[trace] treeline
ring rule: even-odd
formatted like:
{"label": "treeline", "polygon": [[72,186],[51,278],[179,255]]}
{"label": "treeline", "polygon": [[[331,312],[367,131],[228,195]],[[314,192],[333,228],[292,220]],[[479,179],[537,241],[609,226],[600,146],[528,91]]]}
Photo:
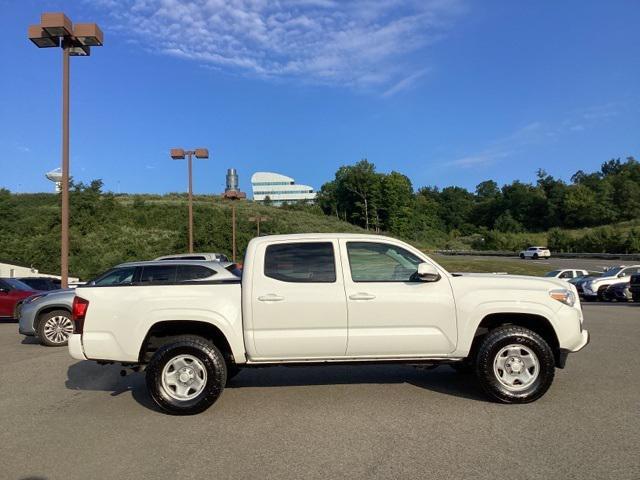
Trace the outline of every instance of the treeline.
{"label": "treeline", "polygon": [[[516,181],[501,187],[493,180],[486,180],[478,184],[473,192],[461,187],[453,186],[442,188],[428,186],[415,189],[408,177],[398,172],[378,173],[372,163],[363,160],[352,166],[343,166],[336,172],[334,180],[326,183],[320,189],[318,203],[324,212],[369,230],[380,231],[432,245],[440,245],[444,242],[460,237],[470,237],[474,248],[492,249],[499,246],[514,250],[526,246],[528,239],[526,233],[544,232],[550,229],[584,228],[611,224],[640,218],[640,162],[629,156],[625,161],[613,159],[603,163],[599,171],[591,173],[577,171],[569,183],[553,177],[540,168],[535,184]],[[610,228],[595,230],[583,239],[554,230],[548,241],[555,249],[569,251],[577,250],[594,251],[626,251],[637,248],[634,238],[638,232],[627,233]]]}
{"label": "treeline", "polygon": [[[116,195],[110,192],[102,192],[102,181],[94,180],[88,184],[72,183],[70,198],[70,274],[86,280],[121,262],[151,259],[161,255],[187,252],[187,205],[186,194],[148,195]],[[0,260],[34,267],[45,273],[58,273],[60,266],[60,196],[55,194],[13,194],[5,189],[0,189]],[[242,259],[248,242],[256,235],[256,225],[248,219],[257,215],[269,217],[261,225],[261,234],[312,232],[362,232],[358,227],[324,216],[317,206],[292,206],[282,209],[260,205],[250,201],[237,201],[236,205],[237,229],[236,240],[238,259]],[[194,249],[201,252],[221,252],[232,258],[231,202],[216,196],[198,196],[194,200]]]}

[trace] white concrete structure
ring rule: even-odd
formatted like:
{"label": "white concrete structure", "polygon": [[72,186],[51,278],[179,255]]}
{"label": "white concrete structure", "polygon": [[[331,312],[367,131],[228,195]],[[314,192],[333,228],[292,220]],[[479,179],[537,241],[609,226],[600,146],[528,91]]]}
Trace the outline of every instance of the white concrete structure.
{"label": "white concrete structure", "polygon": [[[36,268],[2,262],[0,262],[0,277],[7,277],[11,278],[18,277],[50,277],[60,279],[60,276],[41,273]],[[69,277],[69,283],[75,283],[79,282],[79,278],[73,277]]]}
{"label": "white concrete structure", "polygon": [[251,180],[254,201],[263,202],[268,196],[275,206],[285,203],[290,203],[302,200],[313,201],[316,197],[316,193],[313,188],[307,185],[296,184],[293,178],[280,174],[268,172],[257,172],[252,175]]}

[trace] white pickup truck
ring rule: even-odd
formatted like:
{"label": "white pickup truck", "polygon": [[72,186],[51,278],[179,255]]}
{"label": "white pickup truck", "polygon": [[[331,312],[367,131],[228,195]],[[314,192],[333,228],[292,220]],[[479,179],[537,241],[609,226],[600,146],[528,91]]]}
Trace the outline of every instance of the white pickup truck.
{"label": "white pickup truck", "polygon": [[488,396],[503,403],[526,403],[538,399],[550,388],[556,367],[563,369],[568,353],[582,349],[589,340],[575,286],[556,279],[486,274],[451,274],[419,250],[400,241],[382,236],[346,234],[304,234],[260,237],[251,240],[247,248],[242,279],[228,273],[232,268],[222,268],[207,281],[167,284],[136,282],[135,277],[128,277],[127,285],[78,287],[73,310],[76,332],[68,341],[72,358],[120,364],[146,370],[146,383],[153,400],[165,411],[175,414],[199,413],[214,403],[224,389],[226,382],[242,368],[274,365],[327,364],[333,362],[403,362],[413,364],[449,364],[461,370],[473,370]]}

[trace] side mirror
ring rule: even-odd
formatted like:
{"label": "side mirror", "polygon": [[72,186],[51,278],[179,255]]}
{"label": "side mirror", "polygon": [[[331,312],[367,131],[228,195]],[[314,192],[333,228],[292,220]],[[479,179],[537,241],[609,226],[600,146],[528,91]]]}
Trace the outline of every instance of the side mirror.
{"label": "side mirror", "polygon": [[624,272],[620,272],[622,273],[618,274],[618,278],[621,278],[626,277],[626,273]]}
{"label": "side mirror", "polygon": [[418,265],[418,269],[416,273],[417,279],[424,282],[433,282],[438,281],[441,277],[439,273],[433,265],[429,263],[423,262]]}
{"label": "side mirror", "polygon": [[0,287],[0,293],[5,294],[9,293],[10,290],[8,288]]}

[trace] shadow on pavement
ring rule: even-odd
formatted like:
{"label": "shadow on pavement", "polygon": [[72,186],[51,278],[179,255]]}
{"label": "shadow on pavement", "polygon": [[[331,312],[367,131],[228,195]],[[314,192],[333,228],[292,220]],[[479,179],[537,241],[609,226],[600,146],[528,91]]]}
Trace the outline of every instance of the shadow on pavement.
{"label": "shadow on pavement", "polygon": [[463,398],[481,401],[488,401],[481,390],[473,375],[458,373],[450,367],[444,365],[434,368],[415,367],[410,365],[385,365],[336,365],[252,368],[246,368],[230,381],[227,388],[260,387],[273,387],[327,385],[368,384],[395,384],[406,383],[427,390]]}
{"label": "shadow on pavement", "polygon": [[152,400],[147,393],[143,374],[137,373],[132,373],[124,377],[119,374],[123,367],[116,365],[100,365],[92,361],[81,361],[69,366],[67,373],[67,378],[65,385],[67,389],[76,390],[101,391],[110,392],[110,396],[117,396],[130,391],[132,396],[139,404],[152,410],[159,411]]}
{"label": "shadow on pavement", "polygon": [[[230,381],[226,388],[247,388],[363,384],[409,384],[419,388],[447,395],[479,401],[488,402],[473,375],[459,373],[447,366],[430,369],[408,365],[321,365],[323,366],[275,367],[246,368]],[[140,405],[155,411],[159,410],[148,394],[146,388],[144,374],[134,373],[124,377],[120,376],[121,367],[116,365],[102,366],[90,361],[80,361],[70,366],[67,373],[66,388],[74,390],[104,391],[116,396],[129,392]]]}
{"label": "shadow on pavement", "polygon": [[[40,345],[39,341],[36,337],[32,336],[24,336],[22,340],[21,339],[21,344],[26,345]],[[50,347],[53,348],[58,348],[56,347]]]}

